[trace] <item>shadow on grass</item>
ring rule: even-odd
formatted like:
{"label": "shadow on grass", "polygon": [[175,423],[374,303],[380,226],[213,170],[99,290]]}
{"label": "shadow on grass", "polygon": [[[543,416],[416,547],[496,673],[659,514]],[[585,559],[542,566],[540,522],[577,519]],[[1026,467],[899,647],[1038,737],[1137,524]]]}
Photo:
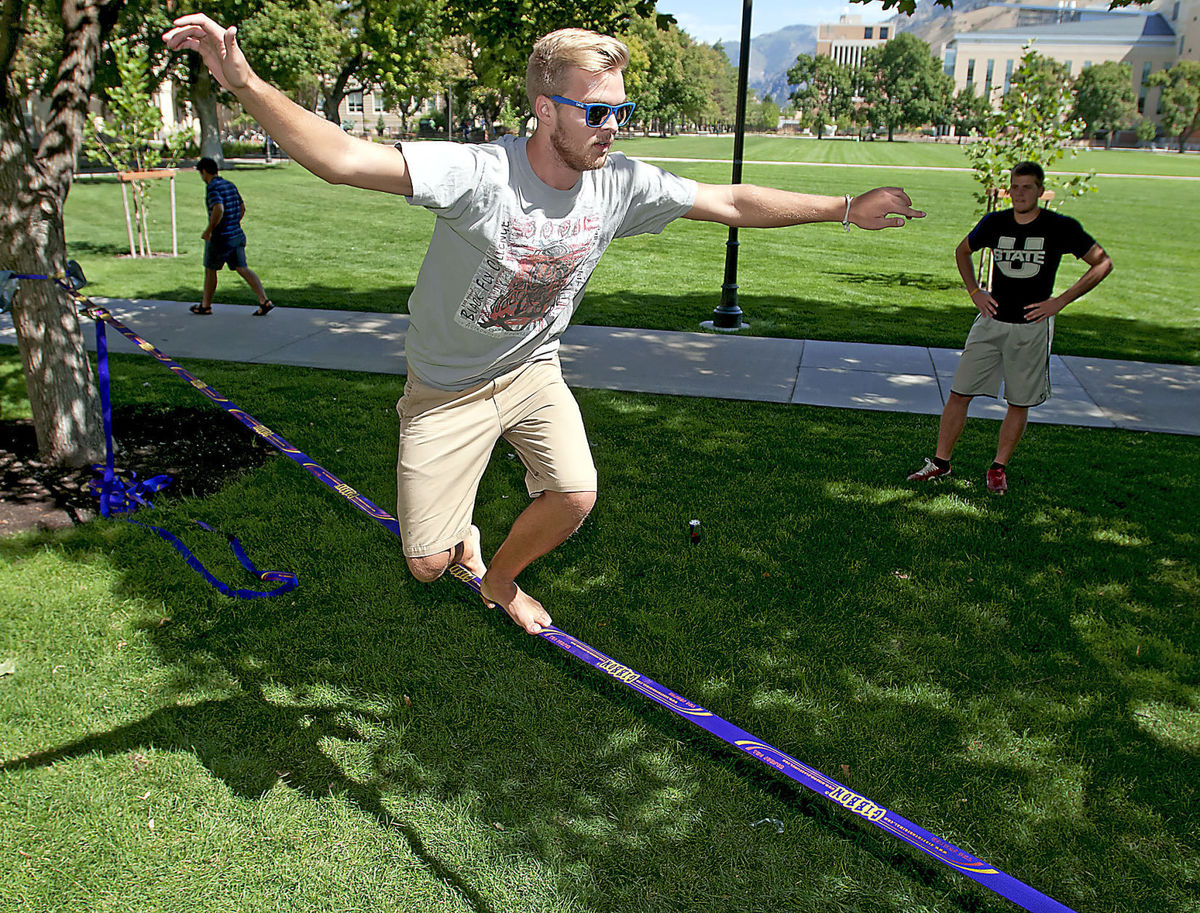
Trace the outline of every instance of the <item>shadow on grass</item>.
{"label": "shadow on grass", "polygon": [[114,257],[129,256],[129,245],[122,246],[116,243],[99,243],[87,241],[73,241],[71,245],[71,256],[95,256]]}
{"label": "shadow on grass", "polygon": [[885,289],[898,286],[915,288],[927,291],[947,291],[961,288],[961,281],[946,278],[945,276],[926,273],[904,272],[876,273],[850,272],[834,272],[830,275],[836,276],[840,281]]}
{"label": "shadow on grass", "polygon": [[[1011,496],[991,500],[970,481],[931,492],[903,486],[896,453],[921,452],[935,431],[935,419],[588,392],[580,395],[602,479],[601,505],[576,537],[526,572],[525,585],[548,602],[563,629],[866,795],[1071,905],[1110,909],[1169,909],[1186,889],[1185,868],[1173,854],[1191,839],[1198,778],[1196,746],[1137,715],[1187,705],[1195,686],[1195,551],[1196,467],[1184,440],[1105,432],[1032,428]],[[121,595],[174,607],[169,626],[148,617],[140,627],[178,680],[162,707],[138,722],[5,761],[3,770],[29,769],[88,754],[158,746],[190,751],[238,796],[259,797],[279,778],[311,798],[338,793],[388,827],[400,827],[420,862],[475,910],[500,909],[470,878],[428,849],[434,825],[396,807],[469,798],[477,827],[504,822],[496,851],[531,859],[590,911],[694,909],[833,909],[846,898],[825,873],[842,871],[863,908],[902,911],[918,903],[978,912],[1009,906],[533,638],[526,637],[449,582],[426,588],[405,579],[394,540],[292,467],[273,466],[207,502],[211,511],[255,511],[263,540],[304,560],[294,604],[230,604],[196,582],[147,579],[139,570],[156,547],[131,536],[105,552],[118,569]],[[257,415],[293,442],[335,427],[338,446],[377,451],[374,413],[391,409],[391,384],[367,378],[359,387],[352,419],[326,402],[339,387],[315,372],[304,374],[306,410],[295,435],[287,415]],[[502,444],[482,487],[476,519],[492,549],[522,503],[521,468]],[[962,461],[986,459],[996,425],[975,422],[959,447]],[[87,563],[98,550],[93,527],[53,540],[66,556]],[[350,481],[382,503],[390,466],[380,452],[377,467]],[[237,682],[229,697],[182,705],[216,680]],[[707,536],[698,548],[687,544],[684,527],[699,516]],[[784,836],[749,827],[765,816],[786,822]],[[9,560],[41,545],[0,543]],[[330,745],[351,745],[365,759],[348,763]],[[1101,871],[1104,884],[1087,883],[1079,873]],[[1136,848],[1167,846],[1151,860]]]}
{"label": "shadow on grass", "polygon": [[[285,276],[268,275],[263,270],[263,280],[277,306],[377,313],[408,313],[407,304],[412,291],[412,285],[400,285],[362,290],[355,290],[343,286],[310,284],[298,287],[288,286]],[[257,304],[257,299],[240,277],[222,271],[216,295],[216,301],[232,304]],[[200,296],[199,281],[203,274],[197,269],[197,284],[157,288],[140,296],[151,300],[180,301],[198,301]],[[106,297],[127,297],[113,292],[105,292]]]}
{"label": "shadow on grass", "polygon": [[[750,326],[749,335],[961,349],[975,314],[969,305],[949,312],[941,303],[924,306],[897,303],[886,295],[886,288],[909,284],[934,291],[957,287],[929,274],[866,274],[841,277],[848,281],[875,289],[870,301],[848,301],[802,295],[739,295],[739,303]],[[1166,327],[1143,320],[1101,316],[1074,310],[1056,321],[1054,349],[1057,354],[1114,359],[1124,358],[1147,362],[1200,364],[1200,327]],[[613,325],[666,330],[697,331],[701,321],[712,319],[712,311],[719,303],[718,291],[709,298],[696,295],[675,296],[629,292],[615,295],[589,293],[574,322],[590,325]]]}

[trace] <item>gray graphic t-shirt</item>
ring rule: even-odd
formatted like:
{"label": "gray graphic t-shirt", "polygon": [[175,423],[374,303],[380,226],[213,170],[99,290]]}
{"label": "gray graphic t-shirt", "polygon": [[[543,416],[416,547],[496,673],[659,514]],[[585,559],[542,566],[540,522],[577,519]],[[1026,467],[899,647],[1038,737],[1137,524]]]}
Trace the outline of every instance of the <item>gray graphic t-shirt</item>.
{"label": "gray graphic t-shirt", "polygon": [[409,302],[410,326],[405,344],[408,367],[425,383],[447,390],[463,390],[495,378],[527,362],[551,359],[602,253],[614,238],[659,231],[693,207],[696,183],[612,152],[603,168],[584,173],[574,188],[563,192],[541,182],[528,163],[525,138],[505,137],[482,147],[441,142],[404,143],[402,149],[415,189],[408,202],[425,207],[438,216],[430,244]]}

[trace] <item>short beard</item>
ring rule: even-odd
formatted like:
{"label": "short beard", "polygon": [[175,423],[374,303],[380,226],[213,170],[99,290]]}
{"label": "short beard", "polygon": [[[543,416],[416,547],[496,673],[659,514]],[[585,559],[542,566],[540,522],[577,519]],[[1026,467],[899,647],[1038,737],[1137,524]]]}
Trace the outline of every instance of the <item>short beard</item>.
{"label": "short beard", "polygon": [[550,139],[551,145],[563,163],[574,170],[581,172],[600,169],[606,163],[607,154],[597,159],[588,158],[581,150],[570,147],[565,138],[565,132],[557,127],[551,134]]}

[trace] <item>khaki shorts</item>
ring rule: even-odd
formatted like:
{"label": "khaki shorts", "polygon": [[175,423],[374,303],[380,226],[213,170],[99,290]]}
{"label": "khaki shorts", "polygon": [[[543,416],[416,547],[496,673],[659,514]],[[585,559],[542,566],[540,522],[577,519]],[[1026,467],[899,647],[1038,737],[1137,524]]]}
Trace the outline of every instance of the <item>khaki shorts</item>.
{"label": "khaki shorts", "polygon": [[1016,325],[981,316],[977,317],[968,336],[951,388],[952,392],[965,396],[985,395],[999,399],[1002,379],[1004,397],[1011,406],[1028,407],[1042,404],[1050,395],[1049,359],[1053,333],[1053,317],[1038,323]]}
{"label": "khaki shorts", "polygon": [[547,490],[561,492],[596,491],[597,476],[579,409],[556,360],[529,363],[501,377],[467,391],[445,391],[429,386],[410,373],[397,409],[401,420],[397,469],[397,515],[401,529],[403,554],[408,557],[423,557],[451,549],[469,533],[478,486],[498,440],[503,437],[514,449],[526,468],[526,487],[532,499]]}

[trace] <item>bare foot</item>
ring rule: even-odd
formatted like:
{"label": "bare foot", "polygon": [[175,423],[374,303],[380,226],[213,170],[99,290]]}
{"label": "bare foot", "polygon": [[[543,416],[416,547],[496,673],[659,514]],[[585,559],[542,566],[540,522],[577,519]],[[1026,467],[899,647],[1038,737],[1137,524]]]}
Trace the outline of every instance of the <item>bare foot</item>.
{"label": "bare foot", "polygon": [[482,580],[488,570],[482,558],[480,540],[480,532],[476,526],[470,525],[468,536],[456,548],[452,556],[452,563],[461,564]]}
{"label": "bare foot", "polygon": [[485,601],[502,607],[516,623],[528,633],[534,635],[542,633],[543,628],[552,624],[551,618],[541,603],[524,592],[514,581],[495,583],[485,576],[481,581],[480,594]]}

